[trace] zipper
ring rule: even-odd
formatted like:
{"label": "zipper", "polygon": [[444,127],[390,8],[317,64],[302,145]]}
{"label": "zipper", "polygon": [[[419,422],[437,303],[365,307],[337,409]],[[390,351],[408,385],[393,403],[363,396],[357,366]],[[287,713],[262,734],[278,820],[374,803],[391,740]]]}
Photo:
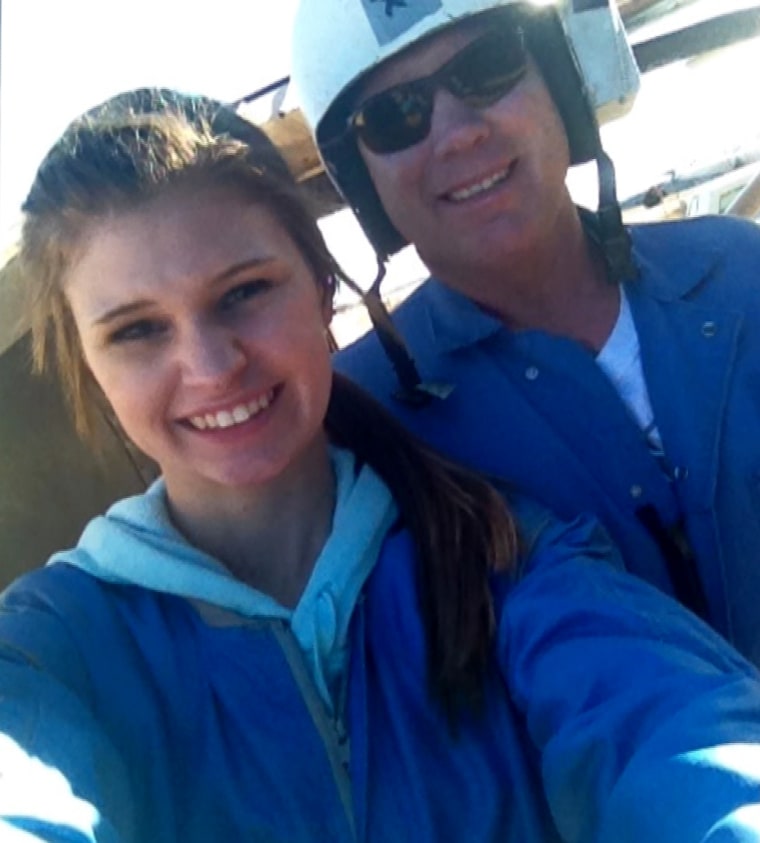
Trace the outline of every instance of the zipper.
{"label": "zipper", "polygon": [[350,773],[350,738],[343,717],[346,688],[347,682],[344,681],[341,695],[341,702],[337,716],[332,716],[328,711],[314,684],[302,653],[291,631],[287,621],[279,620],[272,623],[272,630],[282,649],[315,726],[322,740],[332,770],[333,776],[350,829],[353,840],[357,840]]}

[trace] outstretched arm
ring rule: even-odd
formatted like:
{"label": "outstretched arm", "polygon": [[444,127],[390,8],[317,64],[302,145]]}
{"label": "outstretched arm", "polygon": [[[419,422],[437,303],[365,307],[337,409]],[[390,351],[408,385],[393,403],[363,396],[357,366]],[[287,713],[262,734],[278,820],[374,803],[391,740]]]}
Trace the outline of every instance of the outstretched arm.
{"label": "outstretched arm", "polygon": [[528,573],[506,596],[501,613],[498,642],[503,671],[518,707],[524,712],[531,738],[540,750],[546,795],[563,840],[626,843],[718,843],[760,841],[760,675],[715,633],[668,597],[622,571],[604,533],[589,519],[566,525],[547,521],[533,545]]}

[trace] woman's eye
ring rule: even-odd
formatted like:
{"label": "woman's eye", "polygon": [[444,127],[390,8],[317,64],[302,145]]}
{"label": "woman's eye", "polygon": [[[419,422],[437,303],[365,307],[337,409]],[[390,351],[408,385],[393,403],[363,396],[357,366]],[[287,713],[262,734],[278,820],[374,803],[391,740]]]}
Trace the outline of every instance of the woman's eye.
{"label": "woman's eye", "polygon": [[258,279],[236,285],[225,293],[222,297],[219,305],[224,309],[230,308],[262,293],[271,286],[271,282],[265,279]]}
{"label": "woman's eye", "polygon": [[123,326],[119,328],[110,335],[109,340],[113,343],[119,343],[149,339],[158,336],[163,330],[163,326],[159,323],[151,320],[143,319]]}

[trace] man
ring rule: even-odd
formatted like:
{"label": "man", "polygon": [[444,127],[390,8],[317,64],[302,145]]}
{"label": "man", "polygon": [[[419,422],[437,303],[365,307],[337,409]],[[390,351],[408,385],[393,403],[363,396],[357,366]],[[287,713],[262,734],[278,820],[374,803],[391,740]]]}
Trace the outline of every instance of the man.
{"label": "man", "polygon": [[[363,0],[303,0],[296,24],[294,76],[328,171],[356,213],[382,260],[412,241],[434,276],[394,314],[397,335],[373,295],[369,299],[377,331],[340,355],[337,365],[362,383],[432,445],[481,470],[515,483],[566,517],[594,510],[620,545],[630,570],[675,596],[711,623],[756,664],[760,664],[760,300],[760,232],[752,224],[715,217],[625,229],[620,219],[611,164],[601,147],[597,118],[632,100],[638,76],[619,19],[606,0],[557,0],[536,4],[506,0],[412,0],[396,5]],[[594,214],[576,209],[564,184],[569,165],[596,159],[600,177],[600,209]]]}

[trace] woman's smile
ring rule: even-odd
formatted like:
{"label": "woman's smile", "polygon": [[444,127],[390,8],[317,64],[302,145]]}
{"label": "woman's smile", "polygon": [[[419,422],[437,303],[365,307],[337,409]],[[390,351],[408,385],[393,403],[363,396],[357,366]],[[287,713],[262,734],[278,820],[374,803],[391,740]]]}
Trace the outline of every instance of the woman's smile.
{"label": "woman's smile", "polygon": [[242,401],[238,401],[224,408],[198,412],[181,421],[189,424],[198,431],[214,431],[243,425],[250,420],[259,416],[272,404],[280,388],[271,388],[256,397]]}

